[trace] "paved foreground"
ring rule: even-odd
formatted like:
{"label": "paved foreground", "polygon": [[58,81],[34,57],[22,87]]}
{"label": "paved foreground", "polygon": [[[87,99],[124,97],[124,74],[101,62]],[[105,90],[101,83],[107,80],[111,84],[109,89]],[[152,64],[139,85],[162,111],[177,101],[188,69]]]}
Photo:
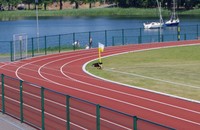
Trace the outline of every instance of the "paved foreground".
{"label": "paved foreground", "polygon": [[35,130],[35,129],[28,125],[24,123],[22,123],[19,121],[7,115],[0,113],[0,130]]}

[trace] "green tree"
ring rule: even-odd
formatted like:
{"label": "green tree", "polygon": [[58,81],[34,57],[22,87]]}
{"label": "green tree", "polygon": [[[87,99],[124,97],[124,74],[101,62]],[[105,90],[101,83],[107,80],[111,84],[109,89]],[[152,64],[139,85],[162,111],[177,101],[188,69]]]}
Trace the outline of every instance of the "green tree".
{"label": "green tree", "polygon": [[45,11],[46,9],[48,4],[52,3],[52,0],[43,0],[44,8]]}
{"label": "green tree", "polygon": [[32,0],[22,0],[23,3],[28,5],[28,10],[30,10],[30,5],[36,2]]}
{"label": "green tree", "polygon": [[80,0],[69,0],[71,4],[72,3],[75,3],[75,9],[78,9],[79,7]]}
{"label": "green tree", "polygon": [[20,2],[21,4],[21,0],[6,0],[6,1],[8,5],[8,10],[14,10],[14,6],[15,8]]}

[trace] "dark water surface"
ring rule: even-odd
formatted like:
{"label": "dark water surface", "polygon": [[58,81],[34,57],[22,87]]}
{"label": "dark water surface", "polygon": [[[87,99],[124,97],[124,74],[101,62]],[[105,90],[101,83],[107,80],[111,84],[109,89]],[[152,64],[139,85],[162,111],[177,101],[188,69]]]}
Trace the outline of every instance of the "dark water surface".
{"label": "dark water surface", "polygon": [[[91,31],[108,30],[119,29],[138,28],[143,28],[143,24],[144,22],[159,21],[156,19],[146,19],[126,17],[111,17],[113,18],[107,17],[39,17],[39,35],[41,36],[54,35],[71,33],[76,32],[86,32]],[[30,17],[28,18],[24,18],[8,21],[0,21],[0,41],[8,41],[12,40],[14,34],[27,33],[29,38],[38,36],[37,35],[37,25],[36,18],[34,17]],[[180,18],[181,21],[180,26],[185,25],[183,26],[190,25],[195,25],[200,24],[200,18],[191,18],[187,17],[189,18]],[[177,30],[175,29],[174,29],[175,32]],[[173,31],[173,29],[169,30]]]}

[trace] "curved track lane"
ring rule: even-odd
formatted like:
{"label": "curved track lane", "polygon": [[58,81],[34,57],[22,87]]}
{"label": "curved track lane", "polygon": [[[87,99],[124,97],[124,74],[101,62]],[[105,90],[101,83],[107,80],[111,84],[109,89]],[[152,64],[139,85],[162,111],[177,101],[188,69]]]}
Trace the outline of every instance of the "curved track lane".
{"label": "curved track lane", "polygon": [[[133,115],[162,124],[178,129],[183,130],[196,130],[200,129],[200,104],[196,102],[188,101],[181,99],[148,91],[138,89],[133,87],[129,87],[113,83],[96,78],[89,75],[83,71],[82,66],[87,62],[93,59],[96,59],[98,55],[97,49],[92,49],[90,50],[84,50],[57,54],[39,57],[34,58],[8,64],[0,64],[0,72],[6,75],[19,78],[26,81],[30,82],[67,94],[98,104],[129,114]],[[173,46],[191,44],[196,44],[200,41],[184,41],[182,42],[160,43],[133,45],[113,47],[107,47],[104,52],[102,56],[107,56],[115,54],[128,52],[133,51],[139,51],[152,48],[157,48],[169,46]]]}

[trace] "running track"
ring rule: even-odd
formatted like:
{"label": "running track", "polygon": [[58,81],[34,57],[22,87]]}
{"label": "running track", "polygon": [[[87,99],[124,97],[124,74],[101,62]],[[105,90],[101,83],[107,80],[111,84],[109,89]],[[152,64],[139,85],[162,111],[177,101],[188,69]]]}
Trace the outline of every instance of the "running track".
{"label": "running track", "polygon": [[[128,114],[135,115],[142,118],[181,130],[200,130],[200,103],[182,99],[177,98],[148,91],[138,89],[133,87],[129,87],[113,83],[96,78],[91,76],[84,72],[82,68],[85,63],[91,60],[98,58],[98,51],[94,48],[95,49],[77,51],[37,57],[16,62],[8,63],[0,63],[0,73],[4,73],[5,75],[19,78],[23,80],[47,87],[51,89],[83,99],[100,105],[109,107],[116,110],[121,111]],[[132,51],[137,51],[146,49],[170,46],[193,44],[198,44],[199,41],[181,41],[183,42],[155,43],[151,44],[129,45],[125,46],[109,47],[105,48],[105,52],[103,52],[103,56],[113,55],[114,54]]]}

